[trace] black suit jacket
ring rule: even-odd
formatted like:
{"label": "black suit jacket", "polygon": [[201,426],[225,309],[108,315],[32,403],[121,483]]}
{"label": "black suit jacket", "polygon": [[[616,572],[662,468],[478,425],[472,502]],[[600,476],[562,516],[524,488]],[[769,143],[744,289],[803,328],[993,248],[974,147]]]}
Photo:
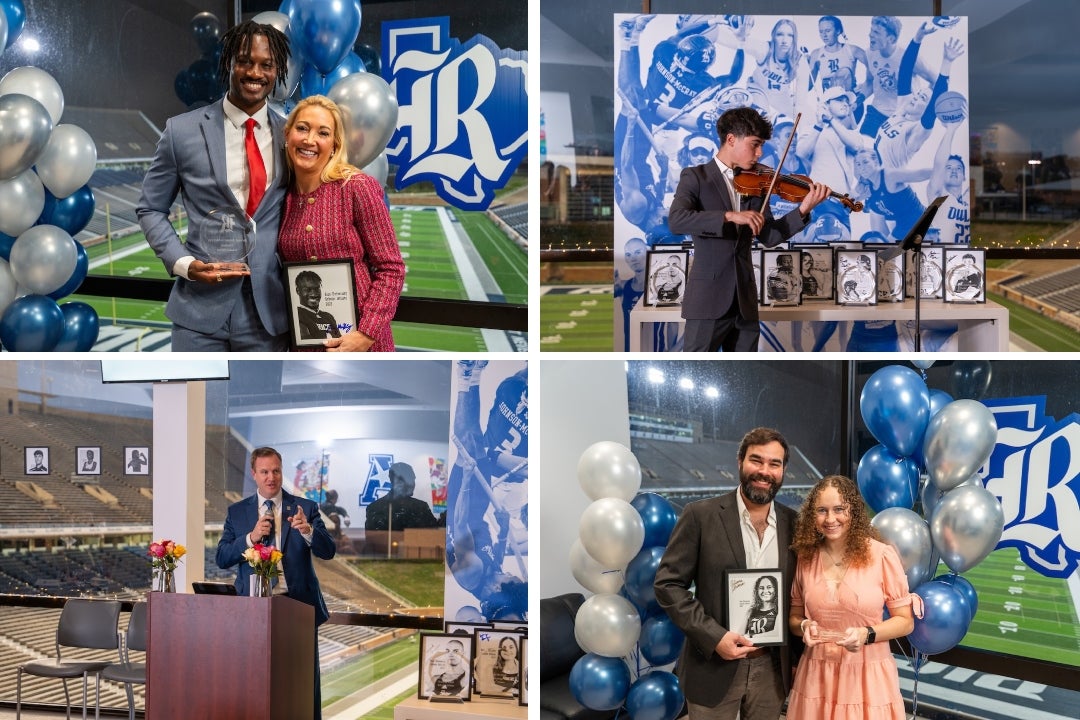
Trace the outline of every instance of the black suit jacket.
{"label": "black suit jacket", "polygon": [[[746,555],[741,533],[738,505],[734,491],[717,497],[690,503],[684,508],[674,529],[656,574],[654,587],[659,604],[687,637],[675,670],[686,699],[695,704],[713,707],[722,701],[734,677],[738,661],[723,660],[715,651],[716,645],[729,630],[726,626],[727,610],[724,570],[746,569]],[[793,538],[796,511],[774,502],[777,518],[777,541],[784,586],[782,590],[785,612],[776,622],[786,623],[796,559],[790,547]],[[792,659],[789,645],[779,647],[785,691],[790,690]],[[791,638],[801,648],[801,639]]]}
{"label": "black suit jacket", "polygon": [[[686,319],[718,319],[727,312],[733,301],[737,301],[741,317],[755,322],[758,318],[757,291],[750,251],[753,237],[749,227],[724,221],[724,213],[734,210],[723,174],[714,159],[704,164],[684,169],[669,210],[669,225],[672,233],[693,235],[694,256],[682,305],[682,317]],[[773,218],[766,205],[764,212],[766,223],[758,239],[767,247],[774,247],[804,228],[808,221],[795,209],[779,219]],[[762,209],[762,197],[743,198],[743,209]]]}

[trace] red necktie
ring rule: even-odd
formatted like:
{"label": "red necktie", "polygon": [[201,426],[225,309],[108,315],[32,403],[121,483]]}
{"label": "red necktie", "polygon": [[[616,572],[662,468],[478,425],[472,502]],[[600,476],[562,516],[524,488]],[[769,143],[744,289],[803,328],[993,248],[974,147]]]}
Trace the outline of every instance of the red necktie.
{"label": "red necktie", "polygon": [[254,128],[257,122],[252,118],[245,120],[245,149],[249,172],[249,194],[246,208],[246,212],[249,217],[253,216],[265,192],[266,182],[266,174],[264,162],[254,135]]}

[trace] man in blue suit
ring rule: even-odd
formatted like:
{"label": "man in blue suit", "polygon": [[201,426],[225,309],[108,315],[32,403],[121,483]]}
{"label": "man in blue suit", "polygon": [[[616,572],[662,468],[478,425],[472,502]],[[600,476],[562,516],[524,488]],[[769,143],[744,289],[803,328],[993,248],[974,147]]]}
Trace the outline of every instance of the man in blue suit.
{"label": "man in blue suit", "polygon": [[328,612],[313,565],[312,556],[327,560],[334,558],[337,547],[321,519],[316,502],[287,493],[282,489],[282,461],[280,453],[273,448],[261,447],[252,451],[251,470],[257,489],[255,494],[231,505],[228,510],[223,532],[216,554],[216,564],[224,570],[239,564],[235,585],[241,595],[248,595],[252,569],[242,556],[245,550],[257,543],[273,545],[282,552],[281,573],[274,591],[315,607],[316,658],[315,667],[315,718],[321,717],[321,697],[317,642],[317,628],[328,619]]}
{"label": "man in blue suit", "polygon": [[[288,349],[288,317],[280,263],[276,250],[281,208],[286,189],[283,134],[284,118],[269,109],[266,100],[277,83],[285,84],[289,51],[287,36],[272,26],[246,21],[223,35],[219,74],[229,90],[222,100],[169,119],[143,183],[142,194],[136,210],[145,237],[175,281],[165,313],[173,323],[172,351],[283,351]],[[214,219],[224,213],[249,220],[254,227],[254,247],[245,260],[250,269],[236,270],[212,261],[235,259],[214,256],[210,234],[222,224]],[[255,119],[254,138],[260,151],[265,181],[257,181],[250,213],[247,208],[252,191],[245,141],[245,120]],[[180,193],[189,220],[184,243],[170,221],[170,208]]]}

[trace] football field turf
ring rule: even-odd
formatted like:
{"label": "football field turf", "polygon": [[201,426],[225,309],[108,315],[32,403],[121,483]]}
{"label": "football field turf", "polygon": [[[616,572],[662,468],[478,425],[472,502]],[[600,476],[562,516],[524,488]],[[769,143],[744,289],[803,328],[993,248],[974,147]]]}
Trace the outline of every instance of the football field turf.
{"label": "football field turf", "polygon": [[540,299],[540,333],[539,346],[542,351],[588,351],[611,352],[613,343],[613,317],[612,288],[608,286],[546,286],[542,289]]}
{"label": "football field turf", "polygon": [[[433,207],[392,206],[391,214],[406,265],[405,296],[430,298],[525,303],[528,297],[527,254],[481,213],[455,213],[452,209],[437,210]],[[143,235],[136,234],[86,248],[92,274],[122,277],[169,278],[163,266],[146,244]],[[395,345],[400,349],[442,350],[472,352],[503,348],[489,348],[488,341],[492,332],[478,329],[394,322]],[[164,314],[164,303],[72,295],[69,299],[90,303],[98,313],[103,325],[169,330],[169,323]],[[127,350],[146,349],[127,346]]]}

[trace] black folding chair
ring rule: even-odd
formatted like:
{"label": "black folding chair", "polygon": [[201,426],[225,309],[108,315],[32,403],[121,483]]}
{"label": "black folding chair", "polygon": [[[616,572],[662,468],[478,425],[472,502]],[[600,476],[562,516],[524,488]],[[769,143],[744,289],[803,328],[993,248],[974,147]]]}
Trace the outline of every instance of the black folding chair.
{"label": "black folding chair", "polygon": [[95,719],[100,718],[100,684],[102,679],[124,683],[128,702],[129,720],[135,720],[135,706],[132,684],[146,684],[146,663],[134,663],[130,661],[130,650],[146,652],[147,646],[147,602],[140,602],[134,604],[120,650],[122,662],[109,664],[98,673],[96,688],[96,710]]}

